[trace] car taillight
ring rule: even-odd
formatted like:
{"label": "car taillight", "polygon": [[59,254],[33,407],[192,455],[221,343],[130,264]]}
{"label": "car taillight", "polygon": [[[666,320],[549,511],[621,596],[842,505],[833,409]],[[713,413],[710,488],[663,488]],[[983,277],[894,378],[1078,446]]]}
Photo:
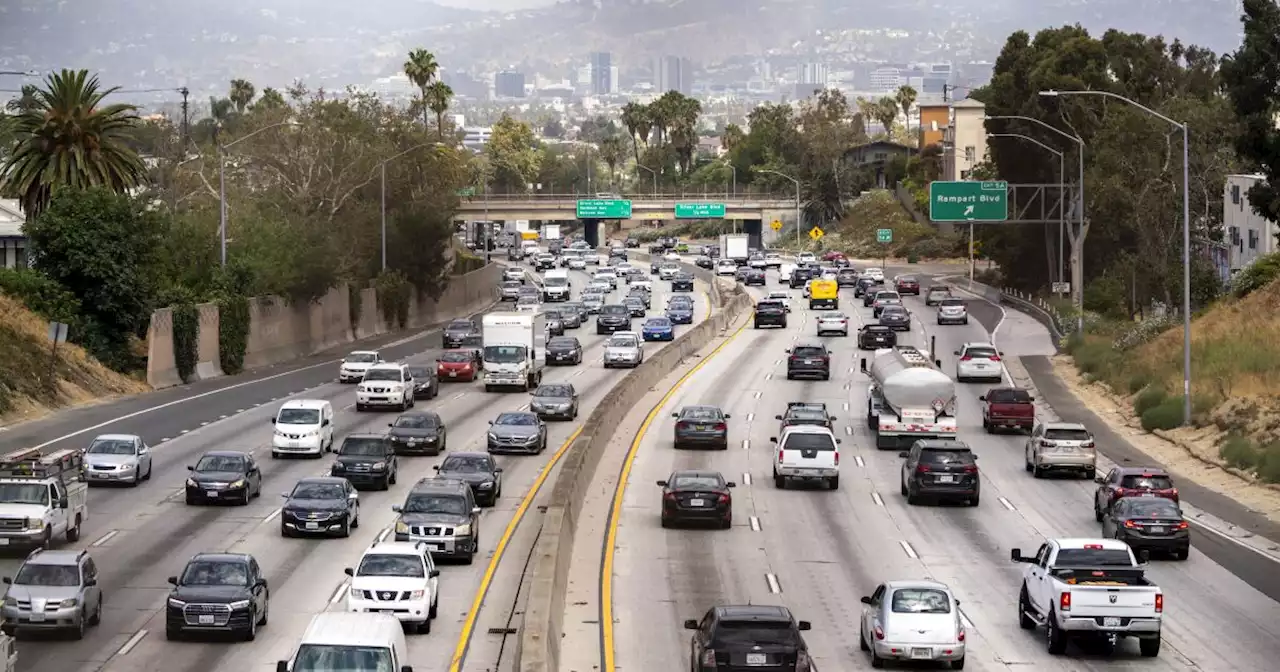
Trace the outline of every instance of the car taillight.
{"label": "car taillight", "polygon": [[1157,593],[1155,597],[1155,613],[1162,613],[1164,604],[1163,596],[1161,593]]}
{"label": "car taillight", "polygon": [[991,361],[996,362],[997,362],[1001,361],[1000,357],[995,355],[993,355],[987,358]]}
{"label": "car taillight", "polygon": [[1125,528],[1132,529],[1136,529],[1139,527],[1134,521],[1130,520],[1125,520],[1123,524]]}
{"label": "car taillight", "polygon": [[1082,447],[1087,448],[1094,448],[1095,446],[1095,442],[1091,440],[1086,442],[1082,444]]}
{"label": "car taillight", "polygon": [[918,464],[916,469],[917,473],[927,473],[931,471],[928,465],[922,464]]}
{"label": "car taillight", "polygon": [[838,450],[837,449],[834,453],[834,464],[839,467],[840,459],[840,454]]}
{"label": "car taillight", "polygon": [[783,449],[779,449],[778,456],[777,458],[780,463],[784,460],[785,450]]}
{"label": "car taillight", "polygon": [[885,640],[885,634],[881,626],[877,623],[874,628],[874,637],[878,640]]}
{"label": "car taillight", "polygon": [[1178,523],[1175,527],[1175,529],[1183,530],[1184,529],[1188,529],[1190,523],[1183,521]]}
{"label": "car taillight", "polygon": [[688,429],[691,423],[684,421],[680,421],[676,423],[678,429]]}
{"label": "car taillight", "polygon": [[957,635],[957,641],[961,643],[965,642],[966,637],[966,633],[965,629],[962,624],[959,629]]}
{"label": "car taillight", "polygon": [[718,423],[713,426],[713,431],[727,431],[727,425],[724,423]]}
{"label": "car taillight", "polygon": [[969,361],[973,358],[967,355],[960,357],[960,361]]}
{"label": "car taillight", "polygon": [[[1060,595],[1059,606],[1059,611],[1066,612],[1070,611],[1071,605],[1071,592],[1064,592]],[[1160,598],[1157,595],[1157,600]]]}
{"label": "car taillight", "polygon": [[797,654],[797,658],[795,668],[795,672],[813,672],[812,663],[810,658],[806,651],[801,650]]}
{"label": "car taillight", "polygon": [[1052,447],[1056,444],[1052,440],[1042,439],[1039,444],[1043,447]]}
{"label": "car taillight", "polygon": [[978,467],[975,465],[965,465],[963,468],[963,473],[968,474],[974,474],[978,473]]}
{"label": "car taillight", "polygon": [[704,670],[707,669],[715,669],[717,665],[715,651],[712,649],[707,649],[703,651],[700,663]]}
{"label": "car taillight", "polygon": [[725,494],[720,494],[718,500],[720,504],[727,504],[731,501],[729,495]]}

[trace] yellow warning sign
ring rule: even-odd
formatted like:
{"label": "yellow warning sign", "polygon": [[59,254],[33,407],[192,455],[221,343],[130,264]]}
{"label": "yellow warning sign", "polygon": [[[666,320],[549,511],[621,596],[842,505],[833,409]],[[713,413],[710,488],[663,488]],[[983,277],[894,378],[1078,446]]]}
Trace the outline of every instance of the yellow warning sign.
{"label": "yellow warning sign", "polygon": [[822,238],[826,234],[820,227],[816,226],[809,230],[808,236],[813,240],[816,241]]}
{"label": "yellow warning sign", "polygon": [[770,226],[772,230],[776,231],[780,231],[783,225],[780,220],[775,219],[771,222]]}

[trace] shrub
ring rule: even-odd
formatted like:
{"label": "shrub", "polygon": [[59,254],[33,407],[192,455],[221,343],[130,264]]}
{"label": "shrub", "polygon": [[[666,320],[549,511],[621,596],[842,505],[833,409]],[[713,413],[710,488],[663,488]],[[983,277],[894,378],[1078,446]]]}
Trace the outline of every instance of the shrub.
{"label": "shrub", "polygon": [[249,299],[239,294],[219,299],[217,303],[219,311],[219,358],[222,371],[228,375],[233,375],[242,371],[247,348],[247,341],[251,325]]}
{"label": "shrub", "polygon": [[1170,430],[1181,426],[1183,421],[1182,398],[1176,397],[1167,398],[1158,405],[1148,409],[1140,416],[1142,428],[1149,432],[1156,430]]}
{"label": "shrub", "polygon": [[398,271],[386,271],[379,275],[375,281],[378,305],[389,328],[403,329],[407,326],[409,302],[412,288],[406,277]]}
{"label": "shrub", "polygon": [[358,332],[363,307],[362,304],[362,291],[359,283],[353,282],[349,282],[347,286],[349,303],[349,324],[353,334]]}
{"label": "shrub", "polygon": [[1167,400],[1168,394],[1164,388],[1157,386],[1152,386],[1144,388],[1134,400],[1133,404],[1134,412],[1139,417],[1143,416],[1147,411],[1160,405]]}
{"label": "shrub", "polygon": [[1259,479],[1266,483],[1280,483],[1280,443],[1272,442],[1260,447],[1255,473]]}
{"label": "shrub", "polygon": [[47,320],[62,322],[72,325],[77,321],[81,306],[75,295],[56,281],[34,270],[0,268],[0,290],[21,301],[28,309]]}
{"label": "shrub", "polygon": [[1237,435],[1233,435],[1226,438],[1219,447],[1219,456],[1231,467],[1243,470],[1251,470],[1255,468],[1258,462],[1260,453],[1257,447],[1250,439]]}
{"label": "shrub", "polygon": [[1146,372],[1135,372],[1129,377],[1127,389],[1130,394],[1136,394],[1144,389],[1152,382],[1152,378],[1150,374]]}
{"label": "shrub", "polygon": [[1115,340],[1113,347],[1117,350],[1125,351],[1148,343],[1170,328],[1181,323],[1180,319],[1170,315],[1147,319],[1129,328]]}
{"label": "shrub", "polygon": [[171,313],[173,346],[175,363],[179,377],[185,383],[189,382],[196,369],[198,354],[199,320],[197,308],[192,300],[185,300],[172,306]]}
{"label": "shrub", "polygon": [[1237,274],[1231,282],[1231,291],[1237,298],[1242,298],[1280,277],[1280,253],[1274,253],[1260,257]]}

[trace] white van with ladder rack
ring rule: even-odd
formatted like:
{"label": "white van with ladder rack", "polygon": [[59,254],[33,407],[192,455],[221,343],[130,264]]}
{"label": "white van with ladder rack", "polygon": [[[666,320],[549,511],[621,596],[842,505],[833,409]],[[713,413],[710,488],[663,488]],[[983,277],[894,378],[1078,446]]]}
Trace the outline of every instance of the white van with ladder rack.
{"label": "white van with ladder rack", "polygon": [[17,450],[0,457],[0,547],[48,548],[55,537],[64,536],[68,542],[78,541],[82,527],[88,516],[87,500],[88,486],[84,479],[84,454],[82,450],[66,449],[46,454],[32,448]]}

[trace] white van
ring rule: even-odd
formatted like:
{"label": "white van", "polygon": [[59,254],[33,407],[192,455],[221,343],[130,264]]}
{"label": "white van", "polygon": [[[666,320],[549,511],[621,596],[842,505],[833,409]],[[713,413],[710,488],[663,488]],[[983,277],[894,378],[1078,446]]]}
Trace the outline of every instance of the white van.
{"label": "white van", "polygon": [[277,672],[328,672],[336,669],[345,672],[412,672],[413,668],[408,663],[408,652],[403,628],[396,617],[383,613],[359,613],[325,612],[313,617],[291,659],[278,661],[276,668]]}
{"label": "white van", "polygon": [[784,263],[779,268],[779,281],[783,283],[789,283],[793,272],[796,267],[796,264]]}
{"label": "white van", "polygon": [[330,401],[301,399],[285,401],[271,421],[275,428],[272,438],[272,457],[277,458],[283,455],[306,455],[318,458],[325,452],[332,452],[334,440],[334,411]]}
{"label": "white van", "polygon": [[553,269],[545,272],[543,279],[543,300],[549,302],[557,302],[568,301],[571,297],[571,290],[567,269]]}

